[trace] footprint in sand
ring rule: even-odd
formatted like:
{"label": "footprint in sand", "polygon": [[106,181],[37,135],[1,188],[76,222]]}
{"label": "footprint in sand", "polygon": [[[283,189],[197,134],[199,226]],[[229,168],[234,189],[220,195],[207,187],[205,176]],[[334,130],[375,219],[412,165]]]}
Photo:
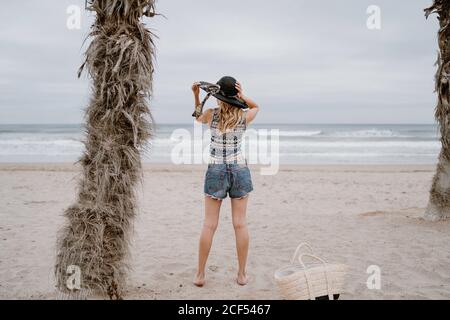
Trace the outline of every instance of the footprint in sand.
{"label": "footprint in sand", "polygon": [[187,267],[187,266],[182,270],[184,271],[179,272],[178,275],[183,278],[189,278],[196,273],[197,270],[196,267],[191,267],[193,266]]}
{"label": "footprint in sand", "polygon": [[209,270],[213,272],[217,272],[219,269],[219,267],[214,265],[212,265],[208,267]]}

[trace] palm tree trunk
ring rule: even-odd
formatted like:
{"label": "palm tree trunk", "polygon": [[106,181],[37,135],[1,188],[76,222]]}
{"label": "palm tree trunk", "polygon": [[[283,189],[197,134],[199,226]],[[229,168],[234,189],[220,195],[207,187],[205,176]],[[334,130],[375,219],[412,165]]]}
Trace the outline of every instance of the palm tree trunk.
{"label": "palm tree trunk", "polygon": [[440,155],[436,173],[433,180],[430,195],[429,203],[425,213],[425,219],[435,221],[450,218],[450,81],[450,0],[434,0],[433,5],[429,8],[425,9],[426,17],[433,13],[437,14],[440,25],[440,29],[438,34],[439,46],[439,52],[437,64],[438,68],[436,75],[436,91],[438,94],[438,101],[435,114],[440,129],[442,148]]}
{"label": "palm tree trunk", "polygon": [[[76,202],[65,211],[66,223],[58,237],[55,273],[59,292],[70,297],[80,297],[80,292],[106,294],[112,299],[122,299],[127,268],[128,245],[134,219],[136,206],[135,186],[142,177],[140,152],[151,135],[151,116],[148,104],[148,99],[152,91],[153,55],[154,49],[151,34],[139,20],[144,15],[153,16],[154,0],[88,0],[89,8],[97,15],[90,34],[92,41],[86,52],[86,59],[80,69],[79,76],[85,66],[92,80],[92,95],[86,113],[86,131],[85,150],[80,162],[82,169]],[[81,290],[77,291],[70,290],[66,284],[69,276],[67,270],[69,266],[78,266],[81,272]]]}

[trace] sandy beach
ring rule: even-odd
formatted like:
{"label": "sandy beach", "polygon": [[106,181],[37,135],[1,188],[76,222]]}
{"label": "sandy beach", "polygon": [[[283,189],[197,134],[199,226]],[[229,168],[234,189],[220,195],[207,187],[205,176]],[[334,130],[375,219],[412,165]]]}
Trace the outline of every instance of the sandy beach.
{"label": "sandy beach", "polygon": [[[224,202],[219,226],[210,256],[206,287],[202,288],[193,287],[191,281],[195,272],[198,236],[202,225],[203,205],[203,182],[204,166],[145,165],[144,184],[139,188],[140,206],[135,226],[129,284],[126,299],[281,299],[272,277],[274,271],[288,262],[297,245],[304,241],[310,243],[319,255],[331,262],[345,263],[350,267],[344,299],[450,299],[450,222],[433,223],[422,220],[421,216],[427,203],[430,184],[434,171],[434,166],[284,166],[276,176],[261,176],[257,167],[251,167],[255,190],[250,199],[248,217],[251,239],[248,269],[251,283],[244,288],[235,283],[236,257],[229,201]],[[16,164],[1,164],[0,170],[0,299],[55,299],[53,273],[56,233],[64,221],[62,213],[75,199],[78,167],[66,164]],[[366,270],[372,264],[381,268],[381,290],[369,290],[366,285],[367,276]]]}

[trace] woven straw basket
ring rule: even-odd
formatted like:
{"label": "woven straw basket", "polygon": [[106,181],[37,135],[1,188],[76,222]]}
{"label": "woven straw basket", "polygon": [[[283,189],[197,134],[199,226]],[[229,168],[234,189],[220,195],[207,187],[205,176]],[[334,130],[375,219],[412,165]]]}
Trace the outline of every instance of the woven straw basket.
{"label": "woven straw basket", "polygon": [[[304,300],[327,299],[331,300],[338,299],[339,295],[343,292],[344,286],[344,281],[347,270],[347,266],[340,264],[330,264],[313,254],[312,247],[305,243],[301,243],[297,248],[291,260],[291,265],[279,269],[274,273],[275,280],[283,297],[289,300]],[[305,258],[308,258],[316,263],[305,264]],[[308,253],[302,252],[303,247],[308,248]]]}

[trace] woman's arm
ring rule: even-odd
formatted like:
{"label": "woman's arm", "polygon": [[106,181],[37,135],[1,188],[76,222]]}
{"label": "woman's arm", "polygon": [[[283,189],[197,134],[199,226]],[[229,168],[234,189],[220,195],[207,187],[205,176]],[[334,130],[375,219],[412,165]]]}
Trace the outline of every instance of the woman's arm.
{"label": "woman's arm", "polygon": [[196,117],[197,122],[199,122],[203,124],[209,124],[211,121],[212,117],[212,113],[213,109],[209,109],[205,111],[197,118]]}
{"label": "woman's arm", "polygon": [[[202,112],[202,114],[200,116],[196,117],[196,120],[201,123],[206,124],[210,122],[211,118],[212,110],[210,109],[207,110]],[[197,82],[192,85],[192,90],[194,95],[195,105],[196,107],[200,105],[201,104],[200,99],[200,84]]]}
{"label": "woman's arm", "polygon": [[237,89],[239,93],[239,97],[246,102],[246,103],[249,107],[249,111],[247,112],[246,119],[247,124],[251,123],[254,119],[256,116],[259,110],[259,106],[251,99],[245,96],[243,93],[242,85],[238,82],[236,84],[236,89]]}

